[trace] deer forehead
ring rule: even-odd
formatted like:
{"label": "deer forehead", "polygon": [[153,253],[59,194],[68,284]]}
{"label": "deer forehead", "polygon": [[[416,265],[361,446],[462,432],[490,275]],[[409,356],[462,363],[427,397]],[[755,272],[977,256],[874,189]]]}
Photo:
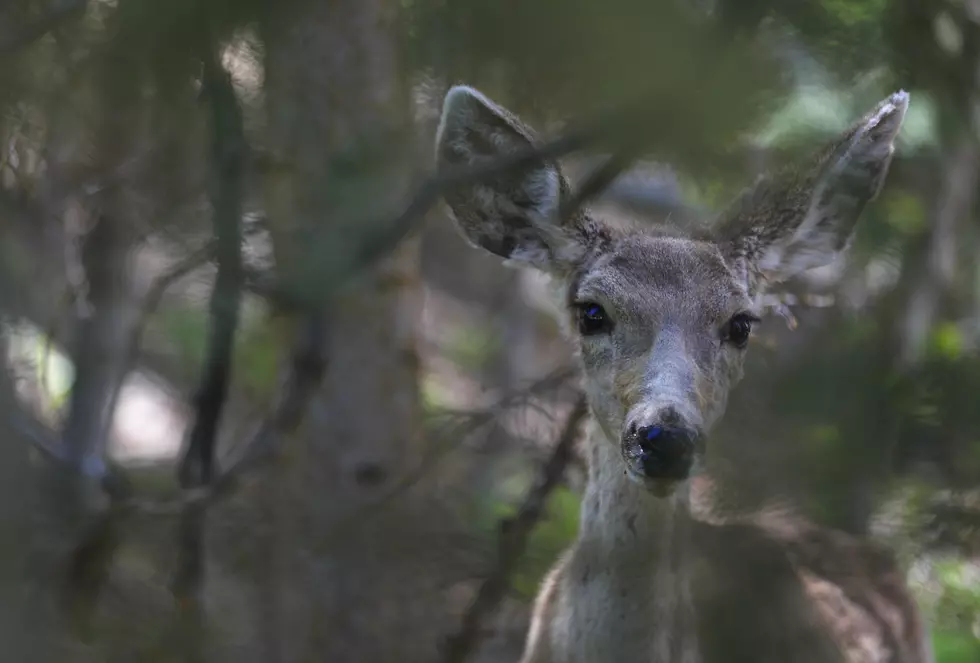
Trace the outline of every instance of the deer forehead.
{"label": "deer forehead", "polygon": [[716,245],[712,243],[677,237],[665,237],[639,233],[622,238],[588,267],[574,284],[570,293],[573,301],[596,300],[614,309],[626,323],[653,324],[668,322],[710,323],[721,322],[739,311],[751,307],[751,301],[742,282],[729,269]]}

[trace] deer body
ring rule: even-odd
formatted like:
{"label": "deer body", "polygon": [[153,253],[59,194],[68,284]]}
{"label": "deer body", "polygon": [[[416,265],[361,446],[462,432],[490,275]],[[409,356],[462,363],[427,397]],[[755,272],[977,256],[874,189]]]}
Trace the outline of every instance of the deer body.
{"label": "deer body", "polygon": [[[690,558],[687,553],[690,520],[682,505],[649,496],[614,470],[614,465],[595,463],[583,501],[580,538],[552,572],[538,602],[534,629],[539,631],[531,635],[525,660],[540,660],[570,661],[620,660],[697,662],[697,640],[689,630],[695,616],[690,599]],[[596,446],[596,452],[602,454],[603,446]]]}
{"label": "deer body", "polygon": [[[584,210],[564,211],[571,191],[557,163],[542,160],[486,182],[462,186],[443,194],[468,242],[514,263],[539,269],[552,278],[559,317],[577,344],[593,421],[589,442],[589,474],[577,540],[548,576],[537,599],[523,663],[634,661],[638,663],[783,663],[922,663],[931,660],[919,617],[892,559],[847,537],[797,521],[725,520],[692,506],[703,496],[691,484],[702,481],[710,431],[725,411],[728,393],[738,383],[752,327],[761,314],[757,304],[767,285],[832,261],[848,244],[864,205],[876,196],[884,180],[908,102],[906,93],[895,93],[810,160],[757,182],[708,228],[689,235],[672,228],[614,226]],[[437,164],[442,171],[535,146],[537,139],[517,118],[472,88],[457,86],[447,94],[436,142]]]}
{"label": "deer body", "polygon": [[[761,663],[787,661],[798,663],[890,663],[931,661],[927,639],[916,606],[905,590],[900,569],[888,555],[842,533],[825,531],[794,519],[793,524],[722,522],[691,508],[681,494],[665,501],[654,497],[615,471],[615,458],[607,458],[603,471],[602,450],[611,447],[606,440],[593,440],[592,474],[583,499],[579,538],[549,573],[536,602],[523,663],[609,661],[642,661],[646,663]],[[836,571],[823,565],[839,564]]]}

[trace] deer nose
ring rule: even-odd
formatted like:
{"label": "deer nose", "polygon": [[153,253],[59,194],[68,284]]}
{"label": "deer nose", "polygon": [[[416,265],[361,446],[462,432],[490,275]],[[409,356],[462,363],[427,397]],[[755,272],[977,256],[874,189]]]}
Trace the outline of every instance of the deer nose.
{"label": "deer nose", "polygon": [[648,425],[633,425],[629,427],[623,442],[627,457],[631,458],[635,468],[648,478],[682,480],[688,478],[692,468],[699,436],[696,431],[686,427],[659,422]]}

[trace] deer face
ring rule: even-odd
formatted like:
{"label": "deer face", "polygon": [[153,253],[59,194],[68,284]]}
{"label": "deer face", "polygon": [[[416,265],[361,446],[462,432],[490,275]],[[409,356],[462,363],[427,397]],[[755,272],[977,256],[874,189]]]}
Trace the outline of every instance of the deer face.
{"label": "deer face", "polygon": [[725,408],[728,391],[739,379],[752,325],[758,318],[745,284],[730,270],[716,244],[694,240],[637,233],[623,237],[572,276],[566,302],[570,327],[578,338],[586,388],[595,416],[606,437],[621,444],[628,474],[655,486],[685,479],[703,450],[706,435]]}
{"label": "deer face", "polygon": [[[461,231],[472,244],[517,264],[542,270],[553,278],[568,331],[577,338],[590,406],[608,442],[619,446],[626,474],[661,496],[699,470],[710,430],[723,414],[729,392],[740,379],[753,324],[759,320],[758,298],[766,286],[832,261],[847,247],[863,206],[875,197],[883,183],[908,102],[906,92],[890,96],[826,148],[798,166],[763,179],[745,193],[705,231],[688,236],[676,229],[614,226],[582,210],[563,220],[556,213],[570,190],[556,163],[542,161],[491,181],[444,193]],[[436,147],[438,168],[442,171],[534,145],[537,138],[515,117],[471,88],[458,86],[446,96]]]}

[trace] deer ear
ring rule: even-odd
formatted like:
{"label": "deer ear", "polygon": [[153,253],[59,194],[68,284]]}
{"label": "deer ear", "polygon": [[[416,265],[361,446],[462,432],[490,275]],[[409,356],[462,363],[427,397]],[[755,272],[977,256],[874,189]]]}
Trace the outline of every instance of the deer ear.
{"label": "deer ear", "polygon": [[[506,259],[550,271],[580,259],[588,247],[591,220],[580,214],[568,220],[565,226],[558,225],[558,208],[570,189],[556,162],[541,160],[478,184],[462,185],[444,193],[444,198],[452,211],[459,228],[470,243]],[[445,98],[436,139],[436,160],[439,173],[493,159],[507,153],[531,148],[538,143],[534,133],[510,113],[470,87],[454,86]]]}
{"label": "deer ear", "polygon": [[866,204],[876,197],[886,177],[894,149],[894,143],[903,121],[909,102],[909,95],[901,90],[884,100],[825,149],[801,165],[761,180],[732,204],[715,225],[715,235],[730,263],[747,278],[750,291],[755,292],[766,283],[780,282],[804,271],[831,263],[847,248],[853,236],[857,221]]}

